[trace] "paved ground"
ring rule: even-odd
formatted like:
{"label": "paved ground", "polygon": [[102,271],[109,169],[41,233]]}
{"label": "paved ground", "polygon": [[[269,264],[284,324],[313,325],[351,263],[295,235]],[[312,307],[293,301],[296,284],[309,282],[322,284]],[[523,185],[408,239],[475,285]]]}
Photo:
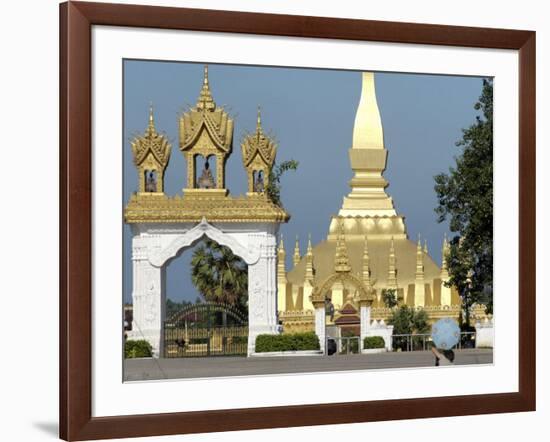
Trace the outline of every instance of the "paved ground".
{"label": "paved ground", "polygon": [[[313,372],[377,369],[423,367],[434,365],[434,357],[430,351],[417,351],[361,355],[294,357],[258,357],[254,358],[238,357],[185,358],[173,359],[130,359],[125,361],[125,381],[187,378],[233,376]],[[493,350],[481,349],[456,351],[455,365],[491,364],[493,360]]]}

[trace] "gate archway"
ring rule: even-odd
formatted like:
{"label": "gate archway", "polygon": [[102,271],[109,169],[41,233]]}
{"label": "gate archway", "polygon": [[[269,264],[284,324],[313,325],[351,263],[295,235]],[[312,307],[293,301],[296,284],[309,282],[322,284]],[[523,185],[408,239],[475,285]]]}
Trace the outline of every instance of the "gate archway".
{"label": "gate archway", "polygon": [[248,314],[236,307],[227,304],[210,302],[185,306],[165,321],[163,329],[164,333],[163,339],[164,357],[169,358],[212,356],[238,356],[247,354],[248,338]]}

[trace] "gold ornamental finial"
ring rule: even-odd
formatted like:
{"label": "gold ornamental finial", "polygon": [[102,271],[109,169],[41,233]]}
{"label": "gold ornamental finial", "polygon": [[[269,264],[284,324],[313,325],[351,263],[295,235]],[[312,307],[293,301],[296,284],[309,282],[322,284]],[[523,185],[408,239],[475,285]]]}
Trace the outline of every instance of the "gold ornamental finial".
{"label": "gold ornamental finial", "polygon": [[205,65],[204,68],[203,80],[203,84],[201,89],[197,103],[197,109],[204,109],[212,111],[215,109],[216,105],[212,97],[209,85],[208,69],[208,65]]}
{"label": "gold ornamental finial", "polygon": [[208,65],[205,65],[204,68],[203,84],[204,86],[208,86],[209,85],[208,74]]}
{"label": "gold ornamental finial", "polygon": [[148,129],[149,133],[154,134],[156,133],[155,123],[154,122],[154,110],[153,103],[151,100],[149,108],[149,118]]}
{"label": "gold ornamental finial", "polygon": [[428,249],[427,240],[425,237],[424,244],[424,252],[427,256],[428,254]]}
{"label": "gold ornamental finial", "polygon": [[257,134],[261,134],[262,133],[261,118],[261,109],[259,105],[258,104],[257,111]]}

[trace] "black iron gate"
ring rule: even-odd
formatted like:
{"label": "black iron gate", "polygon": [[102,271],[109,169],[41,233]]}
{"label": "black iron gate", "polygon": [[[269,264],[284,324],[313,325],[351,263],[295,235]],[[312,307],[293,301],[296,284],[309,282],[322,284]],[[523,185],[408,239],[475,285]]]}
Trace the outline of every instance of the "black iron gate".
{"label": "black iron gate", "polygon": [[238,356],[247,354],[248,334],[247,314],[239,309],[225,304],[207,302],[188,306],[179,311],[164,323],[164,358],[217,356]]}

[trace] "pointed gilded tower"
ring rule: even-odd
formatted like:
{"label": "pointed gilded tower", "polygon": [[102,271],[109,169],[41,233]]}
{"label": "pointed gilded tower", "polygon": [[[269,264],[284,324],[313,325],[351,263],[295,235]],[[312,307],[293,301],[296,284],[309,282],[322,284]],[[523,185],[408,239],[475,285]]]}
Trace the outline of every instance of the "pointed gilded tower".
{"label": "pointed gilded tower", "polygon": [[[406,239],[406,234],[404,220],[402,216],[397,215],[392,199],[385,191],[388,183],[382,175],[386,167],[388,152],[385,148],[383,130],[375,92],[374,72],[363,72],[361,95],[355,118],[352,146],[349,150],[349,157],[354,176],[350,182],[351,192],[344,198],[342,206],[338,214],[339,217],[346,217],[346,227],[350,227],[348,236],[361,236],[348,239],[361,239],[367,234],[369,238],[388,239],[392,237],[396,239]],[[329,239],[336,239],[337,221],[333,218],[331,223]]]}
{"label": "pointed gilded tower", "polygon": [[286,290],[287,286],[286,267],[285,262],[286,258],[286,254],[284,246],[283,236],[281,234],[279,243],[277,251],[277,300],[278,304],[277,309],[279,311],[286,311]]}
{"label": "pointed gilded tower", "polygon": [[311,295],[313,291],[314,285],[315,274],[314,267],[314,261],[313,250],[311,242],[311,234],[308,238],[308,243],[307,250],[305,258],[306,261],[305,276],[303,294],[303,310],[315,310],[311,301]]}
{"label": "pointed gilded tower", "polygon": [[143,135],[135,137],[131,142],[134,164],[138,170],[139,182],[139,195],[149,195],[162,194],[164,191],[164,173],[169,161],[171,150],[171,146],[167,137],[158,133],[155,126],[154,117],[153,106],[151,103],[149,111],[148,125]]}
{"label": "pointed gilded tower", "polygon": [[362,262],[362,277],[363,283],[369,292],[371,288],[371,284],[370,275],[371,274],[370,267],[370,260],[368,250],[368,241],[366,235],[365,237],[364,248]]}
{"label": "pointed gilded tower", "polygon": [[425,289],[424,266],[424,251],[421,244],[420,233],[418,236],[416,259],[415,286],[415,293],[414,304],[415,306],[424,307],[425,305]]}
{"label": "pointed gilded tower", "polygon": [[442,261],[440,278],[441,280],[441,297],[440,304],[443,306],[451,306],[451,288],[445,285],[449,280],[448,266],[447,261],[447,256],[449,252],[449,245],[446,234],[445,234],[443,242],[442,251]]}
{"label": "pointed gilded tower", "polygon": [[397,290],[397,279],[396,258],[394,244],[394,240],[392,236],[390,243],[390,246],[388,262],[388,274],[386,286],[389,289]]}
{"label": "pointed gilded tower", "polygon": [[295,248],[294,247],[293,262],[293,266],[296,267],[300,261],[301,260],[300,249],[299,240],[298,235],[296,235]]}

